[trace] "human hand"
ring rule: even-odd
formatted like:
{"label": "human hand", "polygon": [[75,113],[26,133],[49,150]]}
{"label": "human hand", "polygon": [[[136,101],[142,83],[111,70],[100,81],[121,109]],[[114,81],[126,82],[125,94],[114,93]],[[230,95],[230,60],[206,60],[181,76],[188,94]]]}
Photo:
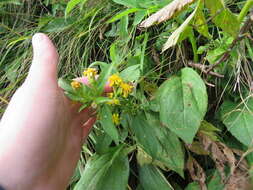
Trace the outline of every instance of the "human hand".
{"label": "human hand", "polygon": [[78,161],[83,141],[88,135],[90,130],[96,119],[94,115],[94,110],[88,108],[79,113],[78,112],[79,105],[75,104],[66,98],[57,83],[57,72],[58,54],[53,44],[47,36],[43,34],[36,34],[33,38],[33,50],[34,55],[32,64],[27,78],[23,85],[19,88],[12,98],[8,107],[0,123],[0,185],[9,190],[26,190],[31,189],[56,190],[65,189]]}

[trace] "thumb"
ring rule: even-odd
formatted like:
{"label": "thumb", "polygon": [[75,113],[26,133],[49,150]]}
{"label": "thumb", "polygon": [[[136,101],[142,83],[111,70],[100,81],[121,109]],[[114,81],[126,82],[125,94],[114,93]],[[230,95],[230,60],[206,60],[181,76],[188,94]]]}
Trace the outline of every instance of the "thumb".
{"label": "thumb", "polygon": [[41,82],[48,82],[46,81],[55,82],[56,85],[57,83],[57,73],[58,55],[57,51],[53,43],[49,38],[48,36],[42,33],[38,33],[33,36],[32,40],[33,50],[33,59],[32,64],[30,68],[28,76],[26,81],[34,83]]}

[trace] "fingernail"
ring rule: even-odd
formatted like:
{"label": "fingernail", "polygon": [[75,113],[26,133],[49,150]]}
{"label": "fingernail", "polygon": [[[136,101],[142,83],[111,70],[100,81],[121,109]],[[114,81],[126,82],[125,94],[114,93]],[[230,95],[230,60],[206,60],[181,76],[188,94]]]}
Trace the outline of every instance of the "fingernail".
{"label": "fingernail", "polygon": [[44,38],[44,34],[42,33],[37,33],[33,36],[32,41],[33,45],[37,46],[35,45],[42,42]]}

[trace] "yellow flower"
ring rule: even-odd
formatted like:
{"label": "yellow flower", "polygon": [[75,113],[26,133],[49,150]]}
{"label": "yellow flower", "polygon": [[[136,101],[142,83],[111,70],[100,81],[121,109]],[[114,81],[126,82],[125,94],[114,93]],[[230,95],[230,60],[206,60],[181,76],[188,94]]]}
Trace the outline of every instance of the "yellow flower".
{"label": "yellow flower", "polygon": [[121,90],[122,88],[122,93],[124,98],[127,98],[130,93],[132,92],[133,86],[129,84],[125,83],[122,83],[120,86]]}
{"label": "yellow flower", "polygon": [[113,95],[115,94],[111,93],[107,93],[107,97],[112,98],[113,98]]}
{"label": "yellow flower", "polygon": [[113,98],[113,99],[107,102],[107,104],[112,105],[120,105],[120,103],[119,99],[115,98]]}
{"label": "yellow flower", "polygon": [[120,123],[120,119],[119,114],[115,114],[115,112],[112,116],[112,120],[115,125],[119,125]]}
{"label": "yellow flower", "polygon": [[97,74],[97,70],[94,68],[88,68],[84,70],[83,75],[86,77],[90,78],[94,78]]}
{"label": "yellow flower", "polygon": [[76,89],[81,87],[81,83],[77,82],[78,81],[75,81],[71,82],[71,84],[72,88]]}
{"label": "yellow flower", "polygon": [[109,81],[109,85],[112,86],[118,86],[123,82],[119,75],[115,74],[114,74],[110,76],[108,80]]}

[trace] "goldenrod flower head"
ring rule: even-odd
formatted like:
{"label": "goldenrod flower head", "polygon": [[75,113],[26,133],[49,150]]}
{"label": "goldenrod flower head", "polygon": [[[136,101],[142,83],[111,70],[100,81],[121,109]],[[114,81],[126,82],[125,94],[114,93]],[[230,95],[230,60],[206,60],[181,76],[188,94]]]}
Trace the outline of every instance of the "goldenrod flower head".
{"label": "goldenrod flower head", "polygon": [[122,93],[124,98],[127,98],[130,93],[132,92],[133,86],[127,83],[121,83],[120,88],[122,89]]}
{"label": "goldenrod flower head", "polygon": [[113,95],[115,94],[111,93],[107,93],[107,97],[112,98],[113,98]]}
{"label": "goldenrod flower head", "polygon": [[75,81],[71,82],[71,84],[72,88],[76,89],[81,87],[81,83],[77,81]]}
{"label": "goldenrod flower head", "polygon": [[84,70],[83,75],[86,77],[90,78],[94,78],[97,74],[97,70],[94,68],[88,68]]}
{"label": "goldenrod flower head", "polygon": [[115,74],[114,74],[110,76],[108,80],[109,81],[109,85],[112,86],[118,86],[123,82],[119,75]]}
{"label": "goldenrod flower head", "polygon": [[112,116],[112,120],[115,125],[119,125],[120,123],[120,119],[119,114],[114,113]]}
{"label": "goldenrod flower head", "polygon": [[115,98],[113,98],[113,99],[107,102],[107,104],[112,105],[120,105],[120,103],[119,99]]}

